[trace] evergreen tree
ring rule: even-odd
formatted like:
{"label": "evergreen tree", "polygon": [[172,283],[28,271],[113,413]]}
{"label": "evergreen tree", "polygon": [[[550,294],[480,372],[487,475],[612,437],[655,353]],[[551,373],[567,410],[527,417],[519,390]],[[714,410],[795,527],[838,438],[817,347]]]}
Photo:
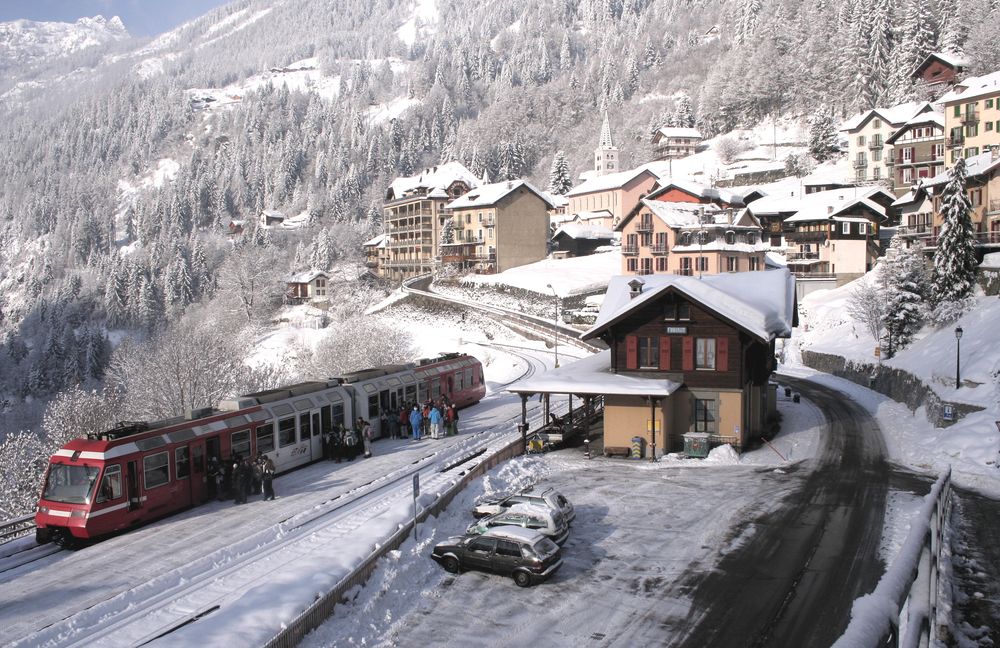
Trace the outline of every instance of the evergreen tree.
{"label": "evergreen tree", "polygon": [[455,240],[454,222],[452,218],[447,218],[444,223],[442,230],[440,248],[439,253],[443,256],[445,253],[444,245],[454,244]]}
{"label": "evergreen tree", "polygon": [[695,121],[692,108],[691,98],[685,94],[681,94],[676,100],[674,116],[672,126],[687,128],[691,128],[695,125]]}
{"label": "evergreen tree", "polygon": [[891,70],[891,60],[893,45],[892,39],[891,8],[889,0],[876,0],[871,10],[870,21],[870,34],[866,70],[866,80],[864,86],[866,106],[873,107],[883,105],[887,97],[888,82]]}
{"label": "evergreen tree", "polygon": [[974,231],[970,216],[972,208],[971,202],[966,192],[967,170],[965,160],[959,157],[949,174],[950,178],[943,191],[941,199],[943,222],[937,248],[934,255],[934,264],[932,281],[933,299],[936,308],[957,305],[971,295],[975,286],[976,264]]}
{"label": "evergreen tree", "polygon": [[809,143],[809,152],[817,161],[822,162],[829,159],[839,152],[837,124],[831,111],[825,106],[821,106],[810,118]]}
{"label": "evergreen tree", "polygon": [[915,248],[907,248],[898,233],[892,239],[889,250],[885,257],[882,273],[883,292],[886,300],[884,323],[886,334],[886,349],[887,357],[893,357],[899,349],[905,348],[922,325],[925,315],[925,297],[926,275],[922,254]]}
{"label": "evergreen tree", "polygon": [[548,191],[556,195],[565,195],[573,186],[567,161],[563,151],[558,151],[553,159],[549,176],[549,180]]}

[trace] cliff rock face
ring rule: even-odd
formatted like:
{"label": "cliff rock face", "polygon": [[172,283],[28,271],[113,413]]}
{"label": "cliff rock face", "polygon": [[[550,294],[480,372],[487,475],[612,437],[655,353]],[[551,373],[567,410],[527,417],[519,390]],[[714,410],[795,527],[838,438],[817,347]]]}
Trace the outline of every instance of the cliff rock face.
{"label": "cliff rock face", "polygon": [[91,18],[81,18],[74,23],[52,22],[39,22],[24,20],[0,23],[0,71],[23,69],[39,61],[63,57],[91,47],[130,37],[121,19],[116,16],[109,19],[99,15]]}

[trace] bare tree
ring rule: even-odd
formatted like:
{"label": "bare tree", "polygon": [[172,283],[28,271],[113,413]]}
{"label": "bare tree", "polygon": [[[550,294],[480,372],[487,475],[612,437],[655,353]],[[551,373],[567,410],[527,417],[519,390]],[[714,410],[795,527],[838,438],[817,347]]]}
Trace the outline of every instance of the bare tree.
{"label": "bare tree", "polygon": [[874,340],[880,341],[885,319],[886,297],[880,289],[877,281],[869,279],[870,275],[859,281],[853,290],[847,304],[847,309],[850,316],[862,323]]}
{"label": "bare tree", "polygon": [[391,326],[371,317],[356,317],[331,326],[329,334],[320,341],[312,361],[312,371],[316,377],[329,377],[366,368],[409,361],[413,358],[412,338],[409,333]]}
{"label": "bare tree", "polygon": [[42,425],[46,440],[56,448],[72,439],[84,436],[89,433],[104,431],[113,427],[118,422],[125,418],[123,394],[115,389],[87,391],[75,386],[60,393],[49,405],[43,418]]}
{"label": "bare tree", "polygon": [[247,323],[255,323],[273,312],[280,303],[284,288],[281,282],[280,262],[278,251],[269,246],[244,245],[234,250],[221,269],[220,276],[219,295],[231,310],[235,310],[241,313]]}

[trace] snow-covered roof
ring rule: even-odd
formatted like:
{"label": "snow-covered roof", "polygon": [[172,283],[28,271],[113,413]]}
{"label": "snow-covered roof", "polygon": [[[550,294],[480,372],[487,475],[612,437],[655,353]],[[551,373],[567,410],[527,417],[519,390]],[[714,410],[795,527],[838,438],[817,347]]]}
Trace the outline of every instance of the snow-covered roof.
{"label": "snow-covered roof", "polygon": [[871,199],[879,192],[891,197],[884,189],[868,187],[846,187],[826,191],[794,196],[766,196],[750,203],[747,208],[756,216],[763,214],[806,213],[826,215],[839,213],[859,202],[864,202],[884,215],[885,210]]}
{"label": "snow-covered roof", "polygon": [[386,247],[387,240],[387,236],[384,234],[380,234],[376,236],[363,243],[363,247],[368,247],[372,246],[377,247]]}
{"label": "snow-covered roof", "polygon": [[649,194],[648,198],[655,198],[671,188],[676,188],[697,197],[707,200],[717,200],[731,204],[735,203],[742,204],[742,195],[738,193],[721,188],[704,185],[693,181],[664,178],[658,182],[657,189]]}
{"label": "snow-covered roof", "polygon": [[717,206],[713,204],[703,204],[679,202],[665,202],[646,198],[639,201],[642,205],[650,209],[651,213],[669,227],[674,228],[702,224],[701,215],[704,214],[706,222],[715,223],[717,218],[727,219],[726,214]]}
{"label": "snow-covered roof", "polygon": [[454,161],[426,169],[413,176],[396,178],[391,184],[389,188],[395,198],[399,198],[418,189],[425,189],[429,191],[436,189],[446,190],[454,181],[462,181],[470,187],[478,187],[481,183],[464,165],[458,162]]}
{"label": "snow-covered roof", "polygon": [[602,210],[586,210],[578,212],[574,215],[576,220],[582,221],[610,219],[614,217],[612,213],[608,210]]}
{"label": "snow-covered roof", "polygon": [[930,123],[940,127],[943,129],[945,125],[945,117],[943,112],[932,110],[915,115],[898,128],[892,135],[886,138],[885,144],[893,144],[898,140],[912,127],[925,125]]}
{"label": "snow-covered roof", "polygon": [[616,373],[611,370],[611,359],[610,350],[606,350],[515,383],[507,390],[516,393],[570,393],[580,395],[626,395],[666,397],[678,390],[682,385],[669,379],[641,377],[632,374]]}
{"label": "snow-covered roof", "polygon": [[938,103],[944,105],[959,101],[963,102],[984,96],[1000,94],[1000,70],[986,75],[975,77],[969,77],[958,83],[947,93],[938,99]]}
{"label": "snow-covered roof", "polygon": [[615,276],[611,278],[602,308],[592,328],[580,335],[583,340],[595,337],[613,324],[672,289],[728,320],[738,327],[762,341],[768,341],[776,337],[789,337],[795,320],[795,278],[786,270],[762,271],[708,275],[701,278],[669,274],[647,275],[638,279],[643,285],[641,295],[632,297],[629,283],[638,278],[634,276]]}
{"label": "snow-covered roof", "polygon": [[284,219],[285,215],[281,211],[270,209],[266,209],[262,211],[262,215],[269,218],[279,218]]}
{"label": "snow-covered roof", "polygon": [[516,180],[484,185],[470,191],[465,195],[454,200],[445,207],[449,209],[457,209],[493,206],[514,191],[523,187],[529,190],[546,203],[548,210],[554,207],[541,192],[528,182],[524,180]]}
{"label": "snow-covered roof", "polygon": [[840,131],[851,131],[859,128],[871,117],[878,115],[882,120],[891,125],[898,126],[930,106],[929,102],[923,101],[913,101],[885,108],[875,108],[856,115],[846,121],[841,127]]}
{"label": "snow-covered roof", "polygon": [[545,191],[539,191],[540,194],[551,204],[556,208],[565,207],[569,201],[565,196]]}
{"label": "snow-covered roof", "polygon": [[654,178],[657,178],[656,174],[649,170],[644,168],[638,168],[617,173],[594,177],[571,189],[566,195],[568,197],[590,193],[615,189],[619,189],[645,172]]}
{"label": "snow-covered roof", "polygon": [[692,138],[703,139],[702,134],[696,128],[676,127],[663,127],[658,129],[658,133],[664,137],[671,138]]}
{"label": "snow-covered roof", "polygon": [[905,193],[894,201],[891,206],[893,207],[897,207],[908,204],[915,201],[914,200],[915,195],[913,189]]}
{"label": "snow-covered roof", "polygon": [[979,267],[986,269],[1000,269],[1000,252],[992,252],[994,253],[985,254]]}
{"label": "snow-covered roof", "polygon": [[328,277],[326,272],[319,270],[312,270],[293,274],[286,278],[286,283],[309,283],[318,277],[322,276],[324,277]]}
{"label": "snow-covered roof", "polygon": [[814,209],[802,210],[792,216],[785,219],[785,223],[824,221],[830,220],[848,222],[871,222],[867,219],[855,217],[847,217],[839,216],[839,214],[852,208],[857,205],[862,205],[870,209],[883,217],[885,216],[885,209],[880,205],[866,198],[860,198],[847,201],[833,207],[833,212],[824,212]]}
{"label": "snow-covered roof", "polygon": [[[970,178],[986,174],[1000,168],[1000,156],[994,159],[991,151],[987,151],[965,159],[967,175]],[[938,185],[946,184],[950,179],[950,170],[945,170],[932,178],[924,182],[923,186],[929,190]]]}
{"label": "snow-covered roof", "polygon": [[557,229],[553,236],[553,238],[563,234],[573,239],[604,240],[610,240],[614,238],[614,233],[610,229],[602,227],[583,224],[584,223],[566,223]]}

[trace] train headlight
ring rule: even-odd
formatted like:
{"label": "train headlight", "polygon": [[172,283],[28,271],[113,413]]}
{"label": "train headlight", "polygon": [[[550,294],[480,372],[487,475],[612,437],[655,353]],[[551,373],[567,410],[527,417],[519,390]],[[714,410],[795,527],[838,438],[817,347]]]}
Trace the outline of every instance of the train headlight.
{"label": "train headlight", "polygon": [[38,508],[38,512],[41,513],[46,514],[49,512],[49,508],[45,506],[39,506]]}

